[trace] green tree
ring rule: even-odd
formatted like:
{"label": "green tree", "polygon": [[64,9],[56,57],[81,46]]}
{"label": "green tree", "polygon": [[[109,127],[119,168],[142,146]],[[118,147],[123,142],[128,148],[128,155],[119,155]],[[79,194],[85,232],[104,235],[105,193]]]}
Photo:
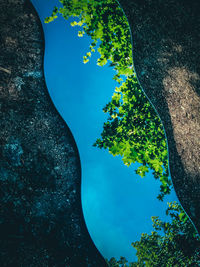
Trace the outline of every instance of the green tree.
{"label": "green tree", "polygon": [[[110,260],[106,260],[107,263],[109,267],[120,267],[118,266],[123,267],[136,267],[139,265],[135,262],[133,262],[129,263],[126,259],[125,257],[120,257],[119,261],[118,259],[117,261],[113,256]],[[142,265],[140,266],[142,267]]]}
{"label": "green tree", "polygon": [[113,0],[95,1],[97,0],[59,0],[63,7],[59,8],[55,7],[51,16],[46,18],[44,22],[48,23],[57,18],[58,13],[62,15],[67,20],[71,17],[75,18],[75,22],[71,22],[71,26],[77,26],[81,29],[78,32],[78,36],[81,37],[86,34],[91,37],[92,41],[88,53],[83,58],[83,62],[87,63],[93,52],[97,49],[100,55],[96,63],[100,66],[104,66],[109,60],[111,66],[113,66],[116,71],[114,79],[120,82],[121,81],[120,76],[123,75],[128,76],[133,74],[132,50],[129,26],[126,18],[117,1]]}
{"label": "green tree", "polygon": [[137,249],[138,263],[145,263],[145,266],[199,266],[200,264],[200,241],[199,236],[191,222],[181,207],[178,203],[174,202],[175,203],[169,203],[169,206],[166,212],[170,217],[172,219],[168,222],[163,222],[157,217],[152,217],[153,224],[154,230],[150,235],[146,234],[142,234],[140,241],[133,242],[132,246]]}
{"label": "green tree", "polygon": [[104,123],[101,138],[97,139],[94,145],[100,148],[108,149],[112,155],[119,155],[122,157],[124,164],[128,166],[136,162],[142,163],[136,171],[142,178],[151,169],[155,178],[161,180],[160,193],[158,197],[161,201],[165,194],[170,193],[171,184],[168,171],[168,159],[167,146],[163,128],[161,122],[154,109],[140,88],[135,75],[133,68],[131,39],[129,27],[127,19],[117,1],[113,0],[95,1],[97,0],[59,0],[63,7],[59,8],[55,7],[50,17],[46,18],[45,23],[53,21],[60,13],[66,20],[70,17],[74,17],[74,21],[70,25],[79,27],[78,36],[81,37],[85,34],[91,37],[92,41],[89,50],[83,58],[83,62],[87,63],[95,50],[98,50],[100,55],[97,61],[98,65],[102,66],[108,63],[117,71],[113,78],[121,85],[116,88],[111,100],[102,111],[109,114],[108,120]]}
{"label": "green tree", "polygon": [[170,267],[195,266],[200,266],[200,241],[199,236],[193,225],[179,204],[175,202],[169,204],[166,214],[170,216],[170,220],[166,222],[161,221],[158,217],[152,217],[154,231],[151,232],[151,234],[142,234],[140,240],[132,243],[132,246],[137,250],[136,254],[138,259],[135,263],[129,263],[122,257],[118,262],[115,258],[111,258],[108,262],[108,266],[130,266],[128,267],[136,266],[141,267],[145,266],[150,267],[155,266],[159,267],[166,266]]}
{"label": "green tree", "polygon": [[164,195],[170,192],[171,180],[170,182],[168,170],[167,150],[164,132],[160,120],[148,100],[145,96],[140,88],[135,75],[132,75],[126,79],[126,81],[119,87],[115,89],[115,92],[110,103],[108,103],[104,109],[104,112],[109,113],[108,121],[104,124],[101,139],[97,139],[95,145],[101,148],[108,148],[110,153],[114,156],[121,155],[124,164],[128,166],[133,163],[137,162],[142,164],[136,171],[142,178],[151,168],[153,171],[154,177],[162,182],[161,188],[161,192],[158,197],[159,199],[163,199]]}

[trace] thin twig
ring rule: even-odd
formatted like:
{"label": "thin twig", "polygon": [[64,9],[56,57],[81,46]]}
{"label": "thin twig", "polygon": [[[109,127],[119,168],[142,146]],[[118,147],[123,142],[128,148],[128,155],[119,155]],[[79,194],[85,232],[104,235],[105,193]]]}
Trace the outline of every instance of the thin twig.
{"label": "thin twig", "polygon": [[6,72],[6,73],[11,74],[11,71],[0,66],[0,70]]}

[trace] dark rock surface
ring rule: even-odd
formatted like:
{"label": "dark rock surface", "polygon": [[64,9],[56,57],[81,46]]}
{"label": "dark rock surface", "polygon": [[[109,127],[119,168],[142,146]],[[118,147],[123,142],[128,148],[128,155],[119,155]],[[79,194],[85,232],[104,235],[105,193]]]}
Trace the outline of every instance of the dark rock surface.
{"label": "dark rock surface", "polygon": [[169,149],[169,158],[170,170],[175,190],[182,205],[200,232],[200,15],[200,0],[169,0],[165,1],[161,0],[119,0],[128,18],[131,27],[133,47],[133,58],[136,72],[139,80],[145,92],[156,108],[163,122],[167,137]]}
{"label": "dark rock surface", "polygon": [[43,73],[43,60],[44,46],[42,29],[38,17],[29,1],[21,0],[0,0],[1,17],[0,22],[0,112],[0,266],[22,267],[81,266],[107,266],[92,242],[86,228],[82,213],[80,193],[81,176],[79,155],[72,134],[56,110],[51,101],[46,88]]}

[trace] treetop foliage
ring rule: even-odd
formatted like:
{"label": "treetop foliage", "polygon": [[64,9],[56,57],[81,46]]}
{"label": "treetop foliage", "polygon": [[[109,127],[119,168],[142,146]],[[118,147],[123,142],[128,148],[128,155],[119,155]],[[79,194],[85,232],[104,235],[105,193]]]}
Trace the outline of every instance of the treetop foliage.
{"label": "treetop foliage", "polygon": [[157,216],[152,217],[153,226],[154,230],[149,234],[142,234],[140,240],[132,243],[132,245],[137,251],[136,255],[138,259],[136,262],[129,263],[123,256],[119,261],[112,257],[108,262],[109,267],[115,267],[119,266],[126,267],[144,267],[142,266],[150,267],[154,266],[159,267],[165,266],[170,267],[177,267],[200,266],[200,241],[199,236],[197,232],[185,213],[179,204],[175,202],[170,202],[172,203],[168,203],[168,207],[166,213],[170,218],[170,220],[166,222],[161,221]]}
{"label": "treetop foliage", "polygon": [[131,164],[137,162],[142,164],[136,171],[141,177],[145,176],[149,169],[153,170],[153,174],[156,179],[159,178],[162,183],[159,198],[162,199],[164,195],[170,192],[171,180],[170,182],[167,161],[167,150],[164,132],[159,119],[147,98],[145,96],[140,88],[135,75],[133,75],[128,77],[124,83],[118,88],[117,87],[110,103],[108,103],[103,111],[109,114],[108,122],[104,123],[101,139],[97,139],[95,145],[101,148],[108,148],[110,153],[113,155],[121,155],[125,165],[130,166]]}
{"label": "treetop foliage", "polygon": [[108,149],[112,155],[121,155],[123,160],[124,164],[128,166],[138,161],[141,165],[136,171],[142,178],[151,169],[155,178],[161,180],[160,192],[158,199],[163,200],[164,195],[169,194],[171,187],[168,170],[168,158],[167,147],[163,127],[159,118],[154,109],[141,89],[138,83],[133,69],[131,37],[127,19],[117,1],[113,0],[96,1],[94,0],[59,0],[63,7],[59,8],[55,7],[50,17],[46,18],[45,23],[50,22],[57,18],[58,13],[62,15],[66,20],[70,17],[76,18],[70,25],[79,27],[78,36],[81,37],[85,34],[91,37],[92,41],[89,50],[83,58],[83,62],[87,63],[93,52],[98,51],[100,55],[97,61],[98,65],[102,66],[108,63],[115,69],[116,73],[114,78],[121,86],[116,88],[111,100],[102,111],[109,114],[108,120],[104,123],[101,138],[98,138],[94,145],[100,148]]}
{"label": "treetop foliage", "polygon": [[99,43],[99,47],[97,49],[100,54],[97,64],[101,66],[105,65],[109,61],[116,71],[115,80],[122,81],[118,78],[122,75],[128,76],[133,73],[133,67],[130,32],[127,20],[117,1],[109,0],[104,1],[86,0],[61,0],[63,7],[59,9],[55,7],[50,17],[46,18],[45,22],[47,23],[52,21],[57,18],[57,14],[60,13],[66,20],[70,17],[74,17],[76,20],[70,24],[73,26],[79,26],[78,36],[81,37],[86,34],[92,38],[92,42],[90,46],[90,50],[83,58],[84,63],[88,62],[98,43]]}
{"label": "treetop foliage", "polygon": [[181,206],[178,203],[174,202],[172,203],[168,203],[168,208],[165,213],[170,216],[170,221],[166,222],[161,221],[158,217],[152,217],[154,231],[150,235],[146,234],[142,234],[140,241],[133,242],[132,246],[137,249],[138,264],[145,263],[144,267],[145,266],[200,266],[200,241],[199,236],[193,225],[185,213]]}

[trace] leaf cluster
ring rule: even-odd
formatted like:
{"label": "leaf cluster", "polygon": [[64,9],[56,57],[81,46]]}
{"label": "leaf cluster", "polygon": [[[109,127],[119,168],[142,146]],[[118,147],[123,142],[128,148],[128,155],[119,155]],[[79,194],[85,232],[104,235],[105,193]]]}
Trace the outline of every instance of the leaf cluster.
{"label": "leaf cluster", "polygon": [[200,266],[200,241],[199,236],[193,225],[179,204],[175,202],[171,203],[168,203],[169,206],[166,212],[170,217],[170,221],[166,222],[161,221],[158,217],[152,217],[154,231],[150,234],[142,234],[140,241],[133,242],[132,245],[137,251],[136,255],[137,255],[139,264],[145,264],[145,266],[177,266],[175,267],[184,266]]}
{"label": "leaf cluster", "polygon": [[[83,57],[84,63],[88,63],[91,53],[95,52],[95,48],[97,49],[100,55],[97,62],[98,66],[103,66],[109,61],[116,71],[115,80],[120,81],[120,75],[130,76],[133,72],[133,66],[132,59],[131,42],[129,28],[127,20],[117,1],[111,0],[101,1],[89,0],[60,0],[63,6],[62,8],[55,7],[51,15],[45,19],[46,24],[57,18],[57,14],[60,13],[66,20],[70,17],[74,17],[75,21],[71,23],[71,26],[78,26],[82,29],[78,33],[78,37],[82,37],[85,33],[92,38],[92,42],[90,46],[90,51]],[[96,47],[98,43],[100,47]]]}
{"label": "leaf cluster", "polygon": [[60,8],[55,7],[51,16],[46,18],[45,22],[50,22],[57,18],[58,12],[67,20],[70,16],[75,18],[71,25],[79,27],[78,36],[81,37],[85,34],[91,37],[92,41],[89,50],[83,58],[83,62],[87,63],[95,50],[98,50],[100,55],[97,61],[97,65],[102,66],[109,62],[110,66],[114,68],[116,72],[114,78],[121,86],[116,89],[111,100],[102,111],[109,114],[109,119],[103,124],[103,131],[100,138],[95,142],[94,146],[107,149],[113,155],[121,155],[125,165],[129,166],[133,163],[138,162],[142,164],[135,172],[143,178],[149,170],[152,170],[154,177],[161,181],[160,192],[158,199],[163,200],[164,195],[169,194],[171,187],[171,182],[169,178],[167,156],[167,147],[163,128],[159,118],[139,86],[133,68],[131,39],[129,27],[127,19],[117,1],[113,0],[102,0],[98,1],[94,0],[60,0],[62,7]]}
{"label": "leaf cluster", "polygon": [[154,266],[159,267],[165,266],[170,267],[172,266],[177,267],[200,266],[200,239],[198,234],[191,222],[180,205],[176,202],[168,203],[168,207],[165,213],[171,218],[166,222],[162,221],[156,216],[152,217],[153,225],[154,230],[149,234],[146,233],[142,234],[140,240],[132,243],[132,246],[137,250],[136,254],[137,258],[138,258],[136,262],[130,263],[123,257],[118,261],[114,258],[112,258],[108,261],[108,265],[113,267],[126,266],[132,267],[134,266],[143,267],[145,266],[150,267]]}
{"label": "leaf cluster", "polygon": [[107,263],[109,267],[120,267],[118,266],[123,267],[136,267],[139,265],[135,262],[133,262],[129,263],[126,259],[126,258],[121,256],[119,260],[118,260],[113,257],[109,260],[106,260]]}
{"label": "leaf cluster", "polygon": [[143,178],[149,170],[152,170],[155,178],[161,181],[160,193],[159,198],[163,199],[164,195],[170,192],[171,182],[169,178],[168,167],[168,160],[167,147],[163,128],[159,118],[140,88],[135,75],[131,75],[121,86],[116,88],[113,96],[111,102],[108,103],[103,111],[109,114],[108,122],[104,123],[101,139],[99,138],[94,145],[100,148],[107,148],[113,156],[120,155],[125,165],[130,166],[131,164],[137,162],[142,164],[135,172]]}

